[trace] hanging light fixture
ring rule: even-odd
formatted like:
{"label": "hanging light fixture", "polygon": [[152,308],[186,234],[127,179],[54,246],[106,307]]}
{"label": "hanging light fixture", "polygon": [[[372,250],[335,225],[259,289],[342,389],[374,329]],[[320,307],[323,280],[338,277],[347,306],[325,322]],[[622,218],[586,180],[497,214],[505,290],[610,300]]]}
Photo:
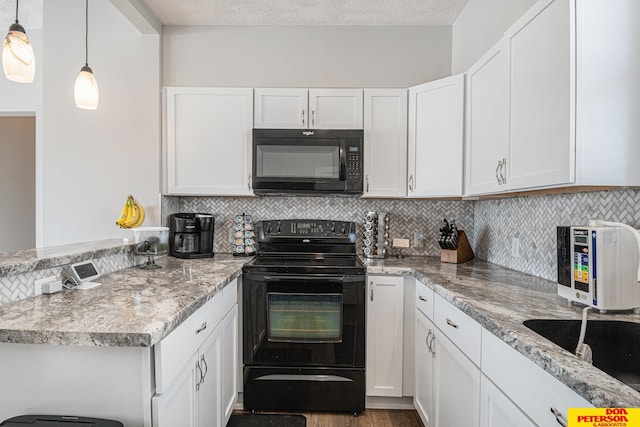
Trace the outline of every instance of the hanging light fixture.
{"label": "hanging light fixture", "polygon": [[5,76],[10,80],[21,83],[29,83],[33,82],[35,73],[35,57],[32,45],[27,36],[25,30],[18,22],[18,4],[19,0],[16,0],[16,16],[15,23],[10,26],[9,31],[3,42],[2,59],[2,63]]}
{"label": "hanging light fixture", "polygon": [[74,91],[74,97],[76,106],[83,109],[94,110],[97,108],[99,100],[99,90],[98,85],[92,70],[88,65],[88,0],[85,0],[85,64],[81,69],[75,82]]}

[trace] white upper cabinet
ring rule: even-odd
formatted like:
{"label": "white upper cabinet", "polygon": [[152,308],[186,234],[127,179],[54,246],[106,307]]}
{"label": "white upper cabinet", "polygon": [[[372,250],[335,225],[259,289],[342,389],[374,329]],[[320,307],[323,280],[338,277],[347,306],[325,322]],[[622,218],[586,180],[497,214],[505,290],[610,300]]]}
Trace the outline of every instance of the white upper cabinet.
{"label": "white upper cabinet", "polygon": [[255,90],[254,128],[319,129],[363,129],[363,89],[299,89],[277,88],[260,88]]}
{"label": "white upper cabinet", "polygon": [[188,195],[248,195],[253,193],[250,187],[253,111],[253,90],[244,88],[188,88],[170,87],[165,89],[165,194]]}
{"label": "white upper cabinet", "polygon": [[[640,27],[629,21],[628,16],[640,16],[640,2],[632,0],[578,2],[574,0],[539,0],[509,29],[499,43],[469,70],[467,106],[466,178],[465,193],[469,195],[570,186],[640,186],[640,168],[636,167],[640,154],[640,123],[635,118],[640,117],[640,83],[637,78],[637,71],[640,67]],[[504,138],[509,149],[495,149],[504,146]]]}
{"label": "white upper cabinet", "polygon": [[538,3],[524,15],[523,19],[505,35],[508,44],[509,56],[510,154],[508,164],[508,185],[514,189],[543,186],[569,184],[574,182],[574,160],[575,148],[574,121],[575,95],[572,74],[574,67],[573,29],[570,24],[572,1],[566,0],[555,0]]}
{"label": "white upper cabinet", "polygon": [[406,197],[407,161],[407,89],[364,89],[364,173],[365,177],[363,197]]}
{"label": "white upper cabinet", "polygon": [[408,197],[442,197],[462,195],[464,91],[464,74],[460,74],[409,88],[408,168]]}
{"label": "white upper cabinet", "polygon": [[470,194],[486,193],[502,191],[506,188],[507,172],[506,166],[509,150],[508,122],[509,118],[508,105],[508,94],[507,65],[503,41],[484,55],[467,73],[467,83],[466,100],[467,112],[466,116],[465,175],[465,191]]}

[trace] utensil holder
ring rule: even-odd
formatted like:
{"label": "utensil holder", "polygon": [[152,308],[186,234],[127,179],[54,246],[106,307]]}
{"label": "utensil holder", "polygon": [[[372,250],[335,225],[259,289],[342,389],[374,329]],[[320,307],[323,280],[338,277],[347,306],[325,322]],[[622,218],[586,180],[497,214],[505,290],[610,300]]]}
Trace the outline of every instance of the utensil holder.
{"label": "utensil holder", "polygon": [[390,242],[389,235],[389,215],[385,212],[366,212],[364,226],[365,227],[363,243],[364,249],[364,256],[367,258],[385,258],[387,255]]}
{"label": "utensil holder", "polygon": [[467,237],[465,232],[462,230],[458,230],[458,243],[456,249],[441,249],[441,262],[448,263],[463,263],[471,260],[474,258],[474,254]]}

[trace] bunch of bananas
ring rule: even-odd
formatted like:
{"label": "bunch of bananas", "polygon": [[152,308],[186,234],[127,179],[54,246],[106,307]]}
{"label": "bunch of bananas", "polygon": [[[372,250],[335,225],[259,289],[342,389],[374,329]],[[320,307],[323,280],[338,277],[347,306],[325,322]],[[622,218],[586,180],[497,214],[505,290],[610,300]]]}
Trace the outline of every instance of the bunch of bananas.
{"label": "bunch of bananas", "polygon": [[145,211],[142,205],[135,201],[134,197],[131,195],[129,195],[120,215],[119,219],[116,221],[116,225],[122,228],[135,228],[141,226],[145,219]]}

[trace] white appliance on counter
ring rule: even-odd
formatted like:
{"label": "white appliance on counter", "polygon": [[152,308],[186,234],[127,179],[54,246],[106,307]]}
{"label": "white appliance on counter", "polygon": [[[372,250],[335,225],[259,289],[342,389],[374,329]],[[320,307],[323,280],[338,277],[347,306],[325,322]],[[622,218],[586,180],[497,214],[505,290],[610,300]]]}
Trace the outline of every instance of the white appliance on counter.
{"label": "white appliance on counter", "polygon": [[630,310],[640,311],[640,231],[625,224],[596,220],[591,220],[587,226],[562,226],[557,228],[557,240],[558,272],[557,291],[559,295],[569,300],[590,306],[603,312],[609,311]]}

